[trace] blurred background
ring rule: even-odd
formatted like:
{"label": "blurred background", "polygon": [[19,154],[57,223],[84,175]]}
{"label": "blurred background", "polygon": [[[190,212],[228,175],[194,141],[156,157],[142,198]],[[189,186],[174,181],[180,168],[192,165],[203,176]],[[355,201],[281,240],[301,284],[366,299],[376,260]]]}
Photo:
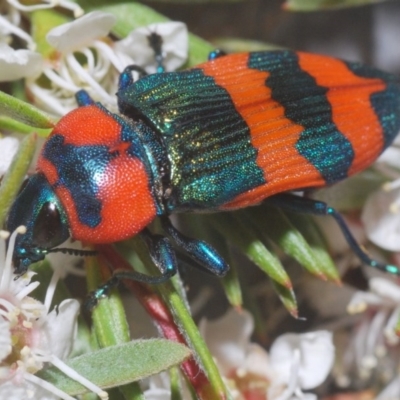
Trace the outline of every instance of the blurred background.
{"label": "blurred background", "polygon": [[[249,0],[236,2],[209,2],[202,4],[192,1],[176,3],[145,2],[150,6],[172,19],[187,22],[190,31],[210,41],[227,37],[254,40],[289,48],[332,55],[352,61],[362,61],[391,72],[400,72],[400,53],[399,49],[400,33],[400,1],[384,2],[358,7],[308,12],[293,12],[285,10],[283,0]],[[307,1],[296,1],[305,4],[312,2]]]}

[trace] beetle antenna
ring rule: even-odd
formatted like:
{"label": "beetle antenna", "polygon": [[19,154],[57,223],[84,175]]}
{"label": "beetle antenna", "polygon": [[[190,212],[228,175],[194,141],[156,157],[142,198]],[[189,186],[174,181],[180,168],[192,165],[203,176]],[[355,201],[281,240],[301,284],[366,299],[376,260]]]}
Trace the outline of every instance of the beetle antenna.
{"label": "beetle antenna", "polygon": [[78,256],[94,256],[98,254],[98,252],[94,250],[84,250],[69,248],[56,248],[52,249],[49,249],[45,252],[49,253],[62,252],[60,253]]}

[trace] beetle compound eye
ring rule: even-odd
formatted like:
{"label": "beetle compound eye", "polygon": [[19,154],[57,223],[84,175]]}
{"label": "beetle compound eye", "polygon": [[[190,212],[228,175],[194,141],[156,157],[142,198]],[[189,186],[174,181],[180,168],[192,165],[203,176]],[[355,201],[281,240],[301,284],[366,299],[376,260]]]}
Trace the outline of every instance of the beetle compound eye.
{"label": "beetle compound eye", "polygon": [[43,204],[43,205],[36,219],[35,224],[33,230],[33,240],[36,246],[47,248],[50,248],[56,246],[64,241],[63,232],[63,228],[60,211],[58,209],[56,204],[52,202],[47,202]]}

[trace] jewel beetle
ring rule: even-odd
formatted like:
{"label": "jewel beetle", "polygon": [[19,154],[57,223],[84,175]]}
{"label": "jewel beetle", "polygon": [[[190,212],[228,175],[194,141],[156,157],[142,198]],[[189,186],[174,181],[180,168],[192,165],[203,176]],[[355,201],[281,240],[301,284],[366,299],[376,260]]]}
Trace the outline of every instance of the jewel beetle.
{"label": "jewel beetle", "polygon": [[[14,256],[17,273],[23,273],[31,263],[41,259],[69,237],[92,244],[116,242],[139,234],[145,240],[152,258],[161,271],[160,277],[131,277],[154,283],[160,282],[175,274],[177,263],[172,244],[184,251],[206,270],[223,276],[229,266],[208,243],[182,235],[170,222],[169,217],[173,213],[226,211],[256,205],[266,200],[283,209],[320,215],[330,215],[335,218],[351,247],[364,263],[398,275],[397,267],[374,261],[359,247],[339,214],[325,203],[290,195],[290,191],[331,185],[365,169],[390,145],[400,129],[400,80],[395,76],[358,63],[347,62],[325,56],[287,50],[225,55],[211,54],[208,61],[191,69],[175,72],[161,72],[147,76],[143,71],[139,80],[133,81],[132,71],[142,71],[136,66],[127,67],[120,77],[117,95],[119,114],[111,113],[99,103],[94,102],[84,90],[77,93],[78,108],[61,118],[43,146],[35,174],[31,176],[10,210],[6,228],[12,232],[19,225],[27,226],[27,233],[17,239]],[[156,217],[160,218],[166,236],[152,234],[147,227]]]}

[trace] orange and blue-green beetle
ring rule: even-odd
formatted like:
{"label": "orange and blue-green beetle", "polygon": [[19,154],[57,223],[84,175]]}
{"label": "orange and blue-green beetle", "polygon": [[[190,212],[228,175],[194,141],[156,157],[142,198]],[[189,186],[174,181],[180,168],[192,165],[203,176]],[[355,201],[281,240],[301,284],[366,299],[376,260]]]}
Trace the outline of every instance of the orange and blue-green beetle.
{"label": "orange and blue-green beetle", "polygon": [[[42,259],[70,236],[85,243],[100,244],[120,241],[139,234],[143,237],[154,261],[162,273],[157,278],[132,274],[132,278],[152,283],[160,282],[175,274],[177,267],[173,244],[185,252],[206,270],[220,276],[226,273],[228,266],[222,258],[209,244],[183,235],[170,223],[169,216],[174,213],[228,211],[259,204],[265,200],[285,209],[319,215],[331,215],[338,223],[351,247],[364,263],[398,275],[398,267],[375,262],[359,247],[339,214],[325,203],[290,195],[290,191],[329,186],[367,168],[390,145],[400,129],[400,81],[396,76],[356,63],[346,62],[326,56],[285,50],[224,55],[213,52],[208,61],[191,69],[144,75],[134,82],[131,71],[141,69],[132,65],[121,74],[117,93],[119,114],[112,113],[91,99],[84,90],[76,95],[79,106],[60,120],[45,143],[37,164],[37,170],[20,193],[10,211],[7,227],[11,232],[19,225],[27,226],[27,233],[18,238],[13,256],[17,273],[23,273],[31,263]],[[147,227],[156,217],[160,218],[166,236],[152,234]]]}

